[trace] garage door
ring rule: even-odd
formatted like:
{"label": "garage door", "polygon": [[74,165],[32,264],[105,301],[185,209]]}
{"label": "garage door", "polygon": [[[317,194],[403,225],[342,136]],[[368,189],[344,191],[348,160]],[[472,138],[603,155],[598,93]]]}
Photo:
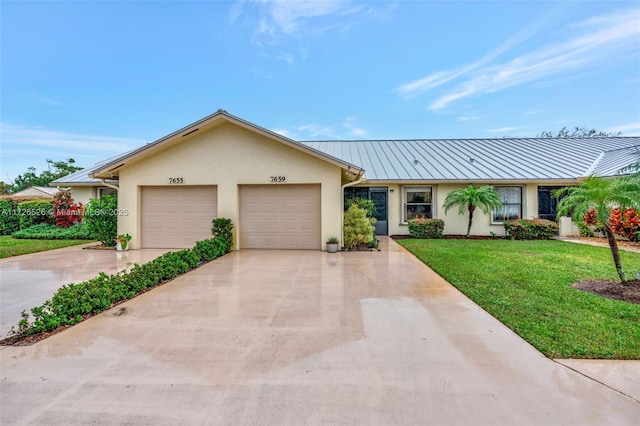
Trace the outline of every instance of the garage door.
{"label": "garage door", "polygon": [[252,185],[240,187],[240,248],[276,249],[321,249],[320,234],[321,223],[320,198],[320,185]]}
{"label": "garage door", "polygon": [[192,248],[196,241],[212,237],[211,232],[212,220],[217,217],[217,190],[215,186],[205,186],[191,187],[182,186],[178,187],[142,187],[142,195],[141,244],[143,248]]}

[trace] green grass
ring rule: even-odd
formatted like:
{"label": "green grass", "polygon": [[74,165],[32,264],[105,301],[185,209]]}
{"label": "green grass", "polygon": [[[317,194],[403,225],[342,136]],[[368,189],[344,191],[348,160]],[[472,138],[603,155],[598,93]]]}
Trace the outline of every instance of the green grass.
{"label": "green grass", "polygon": [[[558,241],[462,240],[402,240],[397,241],[483,308],[547,356],[557,358],[640,359],[640,305],[607,299],[572,288],[572,284],[585,279],[617,279],[609,249]],[[623,265],[631,277],[640,267],[640,254],[621,251]]]}
{"label": "green grass", "polygon": [[10,236],[0,236],[0,259],[8,257],[50,250],[92,242],[92,240],[42,240],[20,239],[15,239]]}

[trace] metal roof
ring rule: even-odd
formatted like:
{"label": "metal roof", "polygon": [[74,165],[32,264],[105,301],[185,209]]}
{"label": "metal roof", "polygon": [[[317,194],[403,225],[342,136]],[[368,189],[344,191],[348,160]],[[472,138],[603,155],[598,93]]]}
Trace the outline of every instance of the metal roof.
{"label": "metal roof", "polygon": [[598,161],[594,163],[593,174],[603,176],[607,176],[620,174],[620,169],[627,166],[636,161],[640,160],[640,144],[627,147],[605,151],[599,157]]}
{"label": "metal roof", "polygon": [[301,143],[350,163],[359,165],[366,170],[367,180],[529,180],[575,179],[593,174],[604,176],[616,175],[620,169],[636,161],[640,137],[605,137],[601,138],[511,138],[489,139],[438,139],[390,140],[306,141]]}

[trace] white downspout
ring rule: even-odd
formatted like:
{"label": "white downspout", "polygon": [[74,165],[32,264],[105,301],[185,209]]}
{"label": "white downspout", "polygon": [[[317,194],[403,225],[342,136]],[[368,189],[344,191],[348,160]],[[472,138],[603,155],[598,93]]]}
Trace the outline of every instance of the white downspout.
{"label": "white downspout", "polygon": [[[341,206],[340,208],[344,210],[344,190],[345,188],[359,184],[366,181],[365,175],[366,171],[363,171],[362,175],[360,175],[356,181],[350,182],[341,186]],[[341,214],[341,243],[344,248],[344,211]]]}
{"label": "white downspout", "polygon": [[116,190],[119,191],[119,187],[115,185],[107,183],[106,180],[107,179],[101,178],[100,180],[104,186],[106,186]]}

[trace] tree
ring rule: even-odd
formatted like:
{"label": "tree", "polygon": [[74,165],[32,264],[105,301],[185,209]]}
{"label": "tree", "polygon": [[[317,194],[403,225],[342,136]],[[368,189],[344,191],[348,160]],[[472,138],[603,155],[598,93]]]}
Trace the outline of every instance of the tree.
{"label": "tree", "polygon": [[9,185],[9,190],[11,194],[33,186],[48,186],[49,183],[55,180],[68,175],[83,168],[74,165],[75,161],[72,157],[64,161],[54,161],[50,159],[47,159],[48,168],[37,176],[35,167],[29,167],[26,173],[15,178],[13,183]]}
{"label": "tree", "polygon": [[624,209],[629,208],[640,209],[640,180],[631,178],[605,178],[597,176],[591,176],[576,186],[564,187],[556,192],[556,198],[564,197],[558,202],[558,217],[565,215],[570,215],[576,220],[582,221],[589,210],[594,209],[595,213],[595,222],[603,231],[607,238],[616,270],[623,284],[628,281],[622,266],[616,238],[609,222],[609,218],[614,208]]}
{"label": "tree", "polygon": [[567,129],[567,127],[563,127],[562,129],[556,132],[548,131],[543,131],[535,137],[542,138],[579,138],[602,137],[614,137],[621,136],[621,132],[617,132],[617,133],[601,131],[594,129],[589,129],[582,127],[575,127],[571,130]]}
{"label": "tree", "polygon": [[443,206],[446,212],[451,208],[457,205],[459,208],[459,214],[464,215],[467,209],[469,216],[466,237],[470,239],[470,233],[472,225],[474,212],[477,208],[481,208],[484,214],[490,214],[492,209],[502,206],[500,198],[492,185],[485,185],[477,188],[470,184],[466,188],[454,190],[448,194],[444,201]]}

